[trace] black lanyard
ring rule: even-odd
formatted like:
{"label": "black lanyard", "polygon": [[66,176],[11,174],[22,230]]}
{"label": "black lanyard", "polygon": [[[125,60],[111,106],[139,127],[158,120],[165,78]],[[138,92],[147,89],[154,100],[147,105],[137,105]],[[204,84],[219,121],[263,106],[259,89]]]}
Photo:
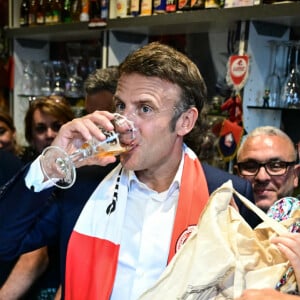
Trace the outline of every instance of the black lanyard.
{"label": "black lanyard", "polygon": [[119,183],[120,181],[122,170],[122,168],[121,168],[118,175],[115,186],[112,201],[108,206],[106,210],[106,212],[109,216],[112,212],[114,212],[116,208],[116,204],[118,200]]}

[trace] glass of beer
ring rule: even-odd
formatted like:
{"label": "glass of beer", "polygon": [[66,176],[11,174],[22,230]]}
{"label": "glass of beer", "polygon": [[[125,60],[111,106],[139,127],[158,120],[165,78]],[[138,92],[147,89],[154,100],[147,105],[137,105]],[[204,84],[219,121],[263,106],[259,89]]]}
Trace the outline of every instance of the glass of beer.
{"label": "glass of beer", "polygon": [[106,137],[106,140],[100,141],[95,138],[85,142],[76,150],[73,153],[69,154],[59,147],[55,146],[50,146],[44,149],[41,155],[40,161],[42,170],[45,176],[54,183],[57,187],[65,189],[71,187],[74,183],[76,179],[76,167],[82,164],[82,161],[88,158],[96,156],[100,158],[110,156],[117,156],[124,152],[128,151],[131,149],[136,136],[136,130],[132,121],[127,119],[128,118],[115,112],[113,122],[115,130],[109,131],[99,128]]}

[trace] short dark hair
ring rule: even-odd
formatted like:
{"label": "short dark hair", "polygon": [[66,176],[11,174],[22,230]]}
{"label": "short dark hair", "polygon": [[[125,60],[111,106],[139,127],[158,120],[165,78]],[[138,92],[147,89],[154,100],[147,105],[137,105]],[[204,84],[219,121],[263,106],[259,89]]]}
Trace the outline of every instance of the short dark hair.
{"label": "short dark hair", "polygon": [[84,89],[86,93],[88,95],[100,92],[101,91],[106,90],[112,93],[113,94],[115,94],[116,89],[119,76],[118,66],[111,66],[106,68],[101,69],[97,69],[86,78],[84,85]]}
{"label": "short dark hair", "polygon": [[142,47],[128,55],[120,65],[119,70],[120,75],[125,74],[137,73],[143,76],[152,77],[156,77],[170,82],[179,86],[181,90],[181,98],[176,105],[178,109],[177,112],[171,122],[171,129],[174,130],[177,121],[182,112],[187,110],[191,107],[196,107],[199,113],[199,116],[194,128],[189,134],[184,137],[184,141],[193,149],[195,149],[195,136],[202,134],[201,123],[201,112],[206,101],[207,97],[207,88],[202,76],[196,64],[189,59],[186,55],[167,45],[157,42],[152,42]]}

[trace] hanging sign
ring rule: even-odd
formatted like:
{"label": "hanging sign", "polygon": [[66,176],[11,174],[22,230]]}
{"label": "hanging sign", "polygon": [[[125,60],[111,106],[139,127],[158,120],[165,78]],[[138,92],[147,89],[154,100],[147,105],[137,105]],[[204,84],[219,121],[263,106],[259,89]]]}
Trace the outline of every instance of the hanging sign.
{"label": "hanging sign", "polygon": [[229,57],[229,58],[227,70],[227,77],[226,77],[228,84],[234,85],[233,86],[235,91],[237,91],[241,90],[244,86],[248,77],[249,67],[249,56],[245,55],[233,55]]}

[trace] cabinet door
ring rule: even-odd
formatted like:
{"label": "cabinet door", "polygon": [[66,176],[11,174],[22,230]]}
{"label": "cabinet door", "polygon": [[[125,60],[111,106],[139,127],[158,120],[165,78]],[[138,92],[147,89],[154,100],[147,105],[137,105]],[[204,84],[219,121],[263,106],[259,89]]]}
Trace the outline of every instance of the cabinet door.
{"label": "cabinet door", "polygon": [[109,31],[109,38],[108,36],[109,45],[107,45],[108,49],[107,54],[108,55],[107,62],[108,66],[120,64],[125,58],[128,54],[142,46],[148,43],[148,36],[140,34],[129,33],[123,32],[113,31]]}
{"label": "cabinet door", "polygon": [[[281,123],[281,110],[273,110],[248,108],[247,106],[262,106],[266,79],[270,72],[271,62],[271,50],[269,44],[270,40],[284,41],[289,40],[290,29],[286,27],[282,27],[272,32],[267,30],[263,30],[261,26],[265,25],[265,29],[270,25],[259,23],[256,24],[251,21],[249,31],[248,48],[247,52],[250,57],[250,67],[249,76],[243,92],[243,100],[244,122],[245,128],[247,132],[252,131],[255,127],[268,125],[280,127]],[[286,53],[282,47],[278,48],[277,60],[280,74],[284,74],[284,67],[286,60]]]}
{"label": "cabinet door", "polygon": [[13,102],[13,116],[15,121],[16,129],[18,134],[18,138],[21,144],[26,144],[24,134],[24,121],[25,113],[29,105],[29,98],[21,96],[22,92],[22,87],[24,76],[23,68],[24,64],[24,61],[40,61],[49,59],[49,43],[42,41],[43,42],[28,40],[17,40],[15,39],[13,44],[14,72],[14,86],[12,104]]}

